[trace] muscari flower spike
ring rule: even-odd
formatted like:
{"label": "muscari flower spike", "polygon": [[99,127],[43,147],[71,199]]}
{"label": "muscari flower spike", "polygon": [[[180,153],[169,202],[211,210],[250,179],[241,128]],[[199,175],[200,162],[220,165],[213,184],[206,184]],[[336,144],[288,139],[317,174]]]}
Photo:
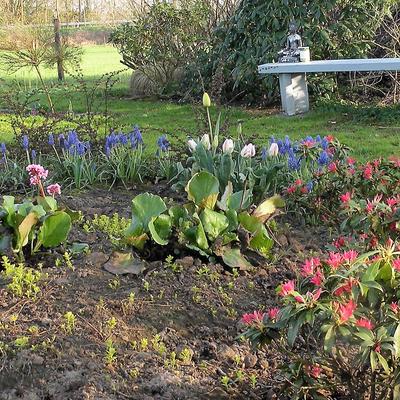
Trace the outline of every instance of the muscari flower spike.
{"label": "muscari flower spike", "polygon": [[24,150],[27,150],[29,146],[29,139],[27,135],[24,135],[22,139],[22,146]]}

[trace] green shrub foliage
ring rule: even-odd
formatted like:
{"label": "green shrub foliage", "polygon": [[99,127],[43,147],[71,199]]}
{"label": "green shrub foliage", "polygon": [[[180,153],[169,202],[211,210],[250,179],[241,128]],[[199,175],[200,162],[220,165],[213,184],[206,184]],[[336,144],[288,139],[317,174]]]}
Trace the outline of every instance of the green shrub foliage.
{"label": "green shrub foliage", "polygon": [[390,7],[392,0],[331,0],[242,0],[235,14],[217,29],[212,51],[202,56],[199,65],[204,66],[203,73],[206,79],[210,83],[214,74],[223,72],[225,97],[229,99],[244,97],[249,100],[257,100],[264,96],[269,100],[273,99],[277,88],[277,78],[271,76],[261,80],[257,73],[257,65],[277,60],[277,51],[284,47],[289,23],[292,19],[296,20],[305,45],[311,47],[311,55],[313,59],[353,58],[366,56],[376,31]]}

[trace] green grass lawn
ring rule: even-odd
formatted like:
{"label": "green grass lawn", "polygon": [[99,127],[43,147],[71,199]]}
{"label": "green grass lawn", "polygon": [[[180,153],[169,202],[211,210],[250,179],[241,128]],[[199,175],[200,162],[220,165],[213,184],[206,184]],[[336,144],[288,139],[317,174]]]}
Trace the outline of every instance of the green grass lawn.
{"label": "green grass lawn", "polygon": [[[269,111],[249,110],[238,107],[232,107],[228,109],[221,109],[223,117],[230,120],[230,134],[235,135],[236,120],[243,120],[244,134],[258,145],[266,144],[270,136],[281,137],[288,135],[292,138],[299,138],[309,135],[319,135],[333,134],[353,149],[353,155],[362,159],[400,154],[400,124],[393,118],[382,123],[369,119],[365,120],[354,118],[358,111],[350,108],[347,113],[318,108],[304,116],[288,117],[277,114],[270,115]],[[130,71],[121,74],[112,90],[112,96],[109,101],[109,110],[116,115],[119,128],[126,130],[136,124],[145,129],[146,135],[145,140],[152,151],[156,138],[163,132],[177,135],[184,140],[188,136],[196,136],[200,130],[191,105],[180,105],[164,101],[132,100],[127,99],[127,93]],[[119,55],[115,49],[109,46],[86,46],[84,50],[84,55],[81,67],[86,77],[91,81],[105,73],[122,69]],[[70,87],[71,78],[67,78],[67,85],[63,90],[53,90],[53,99],[57,110],[64,111],[71,108],[76,112],[85,112],[82,95]],[[27,90],[38,85],[38,81],[33,71],[24,70],[11,77],[1,74],[6,81],[17,79],[21,85],[21,90]],[[10,142],[14,139],[8,115],[2,115],[0,119],[0,141]],[[49,83],[56,80],[56,72],[52,70],[44,70],[44,75]],[[99,91],[96,96],[96,100],[101,109],[103,99],[103,92]],[[40,103],[45,104],[45,97],[39,96]],[[215,118],[216,110],[212,110]],[[1,108],[7,108],[4,103]]]}

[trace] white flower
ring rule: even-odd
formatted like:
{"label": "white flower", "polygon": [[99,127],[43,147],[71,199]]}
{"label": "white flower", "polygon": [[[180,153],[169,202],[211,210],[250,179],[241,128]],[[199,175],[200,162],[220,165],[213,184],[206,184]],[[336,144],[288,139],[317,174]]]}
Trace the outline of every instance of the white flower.
{"label": "white flower", "polygon": [[189,139],[191,140],[188,140],[188,146],[190,151],[193,152],[196,150],[197,145],[196,141],[193,140],[193,139]]}
{"label": "white flower", "polygon": [[234,149],[234,143],[232,139],[226,139],[223,144],[222,147],[223,153],[232,154],[232,153]]}
{"label": "white flower", "polygon": [[254,156],[255,156],[255,147],[253,144],[249,143],[250,144],[245,145],[241,151],[241,156],[245,158],[250,158]]}
{"label": "white flower", "polygon": [[275,143],[272,143],[268,151],[269,156],[272,157],[276,157],[279,153],[279,149],[278,144],[274,142]]}
{"label": "white flower", "polygon": [[206,149],[209,150],[210,150],[211,147],[210,138],[208,134],[204,134],[201,139],[201,142]]}

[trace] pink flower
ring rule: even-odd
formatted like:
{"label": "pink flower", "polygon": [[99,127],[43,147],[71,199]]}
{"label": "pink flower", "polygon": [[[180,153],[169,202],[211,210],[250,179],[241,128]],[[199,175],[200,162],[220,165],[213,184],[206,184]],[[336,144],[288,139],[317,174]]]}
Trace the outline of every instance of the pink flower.
{"label": "pink flower", "polygon": [[293,194],[296,190],[296,186],[291,186],[286,189],[286,190],[288,194]]}
{"label": "pink flower", "polygon": [[280,309],[276,307],[274,308],[269,309],[267,313],[269,318],[269,319],[274,320],[276,320],[280,311]]}
{"label": "pink flower", "polygon": [[334,141],[335,137],[332,135],[328,135],[325,137],[329,143],[332,143]]}
{"label": "pink flower", "polygon": [[340,296],[344,293],[349,293],[352,291],[352,287],[359,283],[357,279],[349,278],[344,285],[340,286],[339,288],[335,290],[333,294],[336,296]]}
{"label": "pink flower", "polygon": [[395,258],[397,259],[393,259],[392,264],[393,269],[394,269],[399,272],[400,272],[400,258]]}
{"label": "pink flower", "polygon": [[35,186],[40,185],[38,184],[42,181],[41,180],[38,176],[31,176],[30,179],[30,184],[31,186]]}
{"label": "pink flower", "polygon": [[375,204],[369,200],[367,200],[367,204],[365,209],[368,214],[372,213],[373,212],[375,208]]}
{"label": "pink flower", "polygon": [[328,166],[328,171],[332,173],[337,172],[337,164],[335,162],[331,162]]}
{"label": "pink flower", "polygon": [[255,311],[252,313],[244,314],[241,319],[241,320],[244,324],[249,325],[253,324],[254,322],[258,323],[262,322],[265,315],[266,314],[260,311]]}
{"label": "pink flower", "polygon": [[333,243],[336,248],[340,248],[344,246],[346,243],[345,237],[341,236],[335,240],[334,243]]}
{"label": "pink flower", "polygon": [[281,286],[279,294],[282,296],[286,296],[293,293],[295,288],[295,282],[294,280],[290,280],[283,284]]}
{"label": "pink flower", "polygon": [[46,179],[48,175],[48,170],[46,170],[40,165],[35,164],[31,164],[26,167],[27,172],[29,173],[30,177],[36,177],[39,179]]}
{"label": "pink flower", "polygon": [[322,288],[317,289],[314,293],[310,293],[310,294],[312,297],[313,301],[317,301],[319,299],[322,292]]}
{"label": "pink flower", "polygon": [[354,165],[356,161],[355,159],[348,157],[347,159],[347,163],[350,165]]}
{"label": "pink flower", "polygon": [[393,302],[390,305],[391,310],[396,314],[399,312],[399,305],[397,303]]}
{"label": "pink flower", "polygon": [[310,258],[312,259],[305,260],[305,261],[302,267],[302,275],[305,276],[309,276],[314,274],[315,268],[321,265],[320,260],[319,258]]}
{"label": "pink flower", "polygon": [[311,280],[309,281],[312,283],[317,286],[321,286],[324,279],[324,277],[323,272],[319,269],[317,269],[315,274]]}
{"label": "pink flower", "polygon": [[351,194],[350,192],[346,192],[345,194],[340,195],[340,200],[343,204],[347,204],[351,199]]}
{"label": "pink flower", "polygon": [[343,260],[349,263],[351,263],[356,260],[358,256],[358,252],[354,250],[344,251],[342,258]]}
{"label": "pink flower", "polygon": [[342,256],[340,253],[336,252],[329,252],[329,257],[326,261],[327,264],[334,270],[335,270],[341,265],[342,261]]}
{"label": "pink flower", "polygon": [[295,297],[294,295],[294,300],[295,298],[296,302],[301,303],[305,303],[305,302],[304,298],[300,295],[296,295]]}
{"label": "pink flower", "polygon": [[346,322],[352,317],[355,310],[357,306],[355,302],[351,299],[347,304],[340,304],[338,309],[339,315],[339,323],[344,323]]}
{"label": "pink flower", "polygon": [[303,183],[304,182],[300,179],[297,179],[294,183],[295,186],[301,186]]}
{"label": "pink flower", "polygon": [[47,192],[48,194],[53,196],[54,197],[56,195],[60,195],[61,193],[61,186],[57,183],[55,184],[49,185],[47,188]]}
{"label": "pink flower", "polygon": [[369,330],[372,330],[374,327],[373,323],[368,319],[366,318],[361,318],[356,321],[356,326],[365,328]]}
{"label": "pink flower", "polygon": [[364,178],[369,180],[372,179],[373,168],[372,168],[371,164],[367,163],[365,167],[363,172],[363,176]]}
{"label": "pink flower", "polygon": [[305,368],[305,372],[311,377],[315,379],[317,379],[320,377],[322,370],[323,369],[319,366],[315,364],[313,365],[307,365]]}

